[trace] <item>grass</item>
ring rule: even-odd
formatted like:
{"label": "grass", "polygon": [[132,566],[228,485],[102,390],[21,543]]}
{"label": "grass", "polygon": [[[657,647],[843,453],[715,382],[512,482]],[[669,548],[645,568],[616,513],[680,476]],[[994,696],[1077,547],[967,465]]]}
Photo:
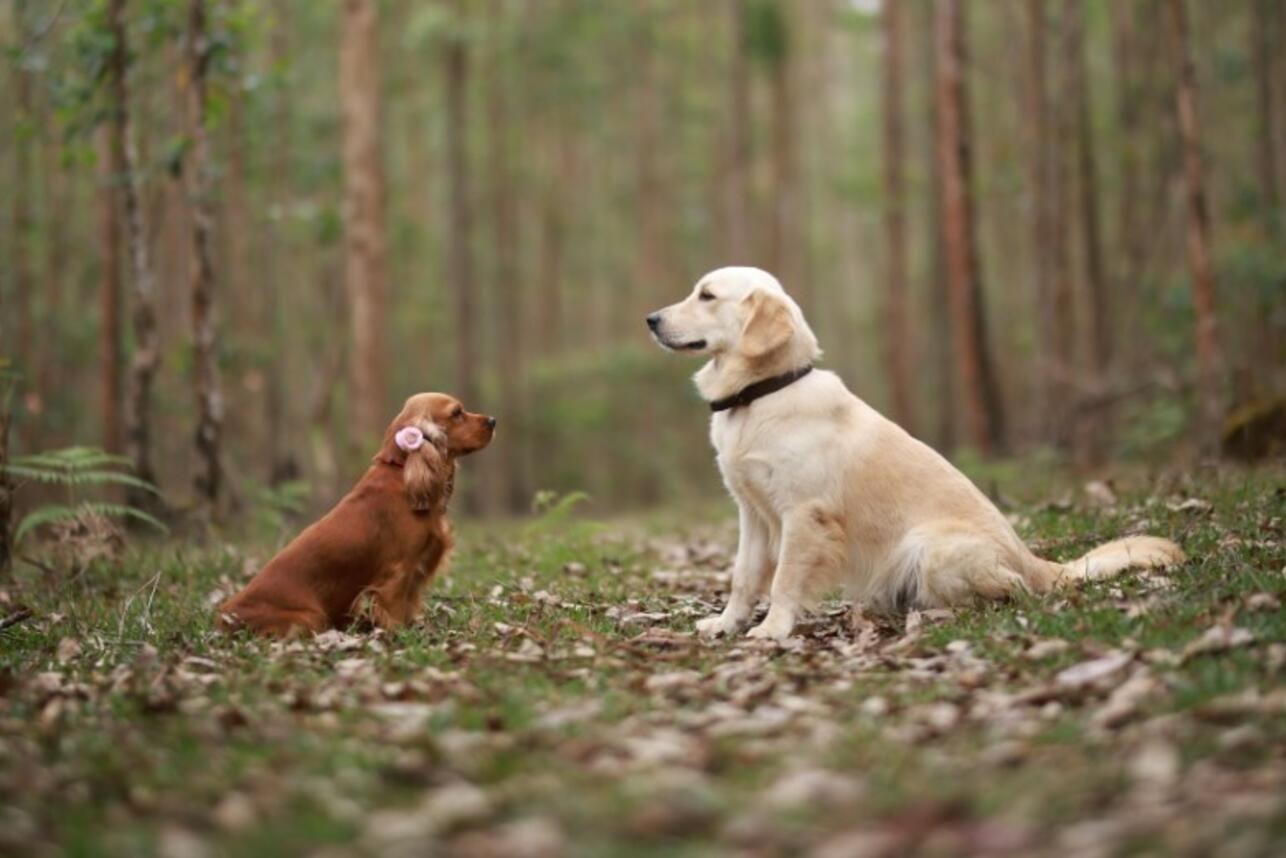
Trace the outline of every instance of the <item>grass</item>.
{"label": "grass", "polygon": [[[869,854],[1048,853],[1099,849],[1102,854],[1272,854],[1286,846],[1286,611],[1286,498],[1280,469],[1216,472],[1140,483],[1111,508],[1048,502],[1064,494],[1016,486],[1016,470],[994,475],[1003,493],[1025,498],[1012,512],[1023,535],[1048,556],[1071,557],[1108,538],[1138,529],[1179,538],[1192,559],[1168,576],[1129,575],[1061,595],[852,627],[842,606],[829,602],[788,646],[692,640],[692,623],[721,605],[735,532],[724,507],[593,524],[558,506],[536,522],[464,526],[452,571],[430,594],[422,621],[392,634],[361,632],[282,645],[213,633],[210,606],[271,551],[224,544],[146,543],[71,580],[49,581],[27,572],[0,592],[0,617],[25,604],[34,617],[0,633],[0,853],[84,855],[463,854],[697,855],[713,852]],[[1064,688],[1059,672],[1119,652],[1129,654],[1125,667],[1085,687]],[[1199,653],[1189,649],[1216,625],[1250,633],[1228,649]],[[1132,684],[1143,690],[1107,728],[1098,719]]]}

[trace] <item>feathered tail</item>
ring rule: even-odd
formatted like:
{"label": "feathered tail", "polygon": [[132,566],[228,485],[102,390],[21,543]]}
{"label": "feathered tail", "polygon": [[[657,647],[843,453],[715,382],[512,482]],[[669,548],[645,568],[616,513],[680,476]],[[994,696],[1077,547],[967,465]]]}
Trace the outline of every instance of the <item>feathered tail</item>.
{"label": "feathered tail", "polygon": [[1040,560],[1042,568],[1036,578],[1046,589],[1073,584],[1082,581],[1108,578],[1130,568],[1168,568],[1186,561],[1186,555],[1177,544],[1167,539],[1151,536],[1133,536],[1115,540],[1094,548],[1080,558],[1063,563]]}

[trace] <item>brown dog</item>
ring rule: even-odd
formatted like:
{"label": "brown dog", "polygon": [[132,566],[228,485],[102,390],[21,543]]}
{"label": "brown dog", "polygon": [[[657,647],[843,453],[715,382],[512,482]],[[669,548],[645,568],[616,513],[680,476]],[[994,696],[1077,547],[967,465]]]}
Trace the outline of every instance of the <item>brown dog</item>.
{"label": "brown dog", "polygon": [[445,509],[452,492],[456,457],[480,450],[491,442],[496,421],[493,417],[466,412],[457,400],[445,394],[423,393],[411,397],[388,429],[370,468],[338,505],[284,548],[240,592],[219,606],[220,623],[225,630],[246,627],[264,635],[285,636],[302,631],[317,632],[346,625],[359,614],[368,615],[379,627],[392,627],[412,620],[420,611],[422,590],[442,566],[454,542]]}

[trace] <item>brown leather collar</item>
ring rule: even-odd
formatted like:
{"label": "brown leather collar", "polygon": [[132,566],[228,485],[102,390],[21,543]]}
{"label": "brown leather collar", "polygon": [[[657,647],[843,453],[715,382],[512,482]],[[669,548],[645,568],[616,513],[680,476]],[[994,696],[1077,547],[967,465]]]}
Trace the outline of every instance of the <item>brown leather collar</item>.
{"label": "brown leather collar", "polygon": [[813,366],[809,364],[791,371],[756,382],[729,396],[710,403],[710,410],[715,413],[748,405],[757,399],[783,389],[807,375],[813,370]]}

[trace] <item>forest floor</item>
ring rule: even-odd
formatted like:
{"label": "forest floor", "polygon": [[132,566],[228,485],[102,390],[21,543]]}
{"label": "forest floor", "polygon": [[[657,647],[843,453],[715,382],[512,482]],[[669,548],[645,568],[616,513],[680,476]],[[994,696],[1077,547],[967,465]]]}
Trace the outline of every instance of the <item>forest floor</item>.
{"label": "forest floor", "polygon": [[1286,493],[1281,468],[1256,472],[1225,470],[1140,483],[1116,497],[1080,491],[1009,509],[1021,533],[1045,555],[1067,559],[1108,538],[1141,530],[1177,538],[1192,559],[1169,574],[1133,574],[1054,597],[886,620],[828,602],[786,644],[696,640],[692,624],[721,606],[736,535],[726,509],[592,524],[560,512],[531,523],[465,527],[452,571],[430,594],[422,621],[398,632],[333,632],[283,645],[212,632],[211,606],[251,574],[267,551],[157,543],[67,580],[0,585],[0,619],[29,608],[31,617],[0,631],[0,854],[229,856],[438,854],[484,856],[699,854],[875,856],[915,854],[1280,855],[1286,848]]}

